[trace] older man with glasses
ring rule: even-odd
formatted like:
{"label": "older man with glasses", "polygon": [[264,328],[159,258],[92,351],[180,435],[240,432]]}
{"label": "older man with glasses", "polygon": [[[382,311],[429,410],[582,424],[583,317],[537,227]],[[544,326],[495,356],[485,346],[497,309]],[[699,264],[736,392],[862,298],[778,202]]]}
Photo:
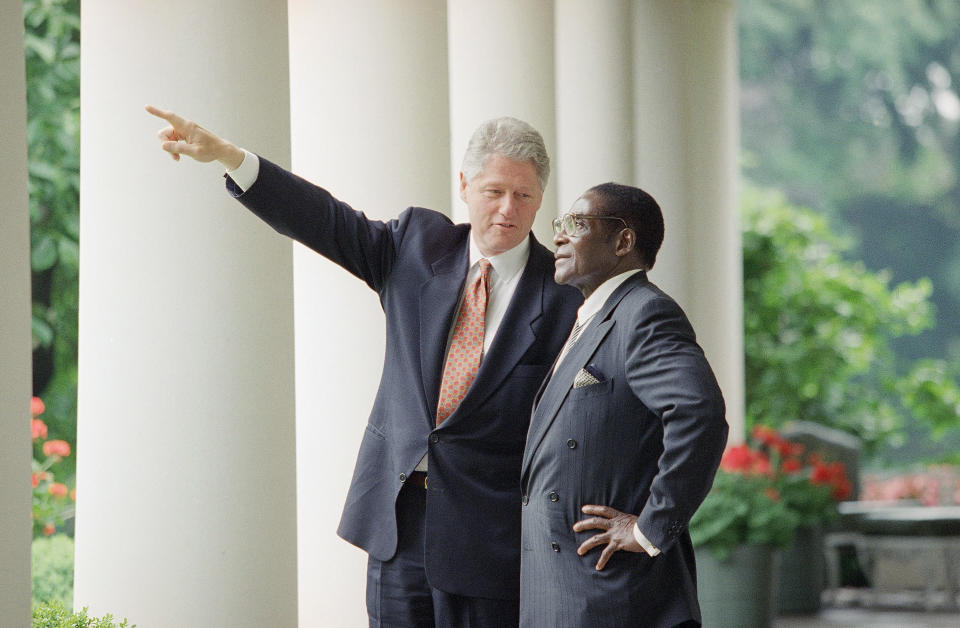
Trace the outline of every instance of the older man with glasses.
{"label": "older man with glasses", "polygon": [[722,394],[686,317],[677,303],[648,280],[646,271],[653,267],[664,234],[663,219],[658,203],[641,189],[609,182],[590,189],[575,202],[571,211],[554,221],[555,281],[577,287],[585,297],[570,337],[536,398],[521,471],[523,495],[521,575],[521,626],[664,627],[700,625],[695,566],[687,524],[711,486],[727,438]]}

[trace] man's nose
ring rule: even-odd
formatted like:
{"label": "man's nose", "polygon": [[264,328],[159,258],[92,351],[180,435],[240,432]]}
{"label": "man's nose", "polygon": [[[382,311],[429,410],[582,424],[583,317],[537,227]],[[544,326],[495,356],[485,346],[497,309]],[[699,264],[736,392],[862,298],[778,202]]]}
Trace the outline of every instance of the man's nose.
{"label": "man's nose", "polygon": [[561,229],[560,233],[555,233],[553,239],[553,243],[558,247],[564,243],[568,242],[568,237],[565,231]]}
{"label": "man's nose", "polygon": [[503,216],[508,217],[514,216],[516,213],[517,202],[511,193],[503,196],[500,204],[499,211]]}

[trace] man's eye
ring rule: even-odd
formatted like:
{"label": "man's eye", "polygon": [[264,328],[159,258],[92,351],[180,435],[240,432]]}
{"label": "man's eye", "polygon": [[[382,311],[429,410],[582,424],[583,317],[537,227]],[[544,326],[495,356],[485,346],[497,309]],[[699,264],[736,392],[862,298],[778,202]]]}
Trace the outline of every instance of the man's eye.
{"label": "man's eye", "polygon": [[586,222],[581,219],[575,219],[574,222],[575,229],[578,231],[583,231],[586,227]]}
{"label": "man's eye", "polygon": [[488,189],[484,191],[485,196],[492,197],[499,196],[502,192],[498,189]]}

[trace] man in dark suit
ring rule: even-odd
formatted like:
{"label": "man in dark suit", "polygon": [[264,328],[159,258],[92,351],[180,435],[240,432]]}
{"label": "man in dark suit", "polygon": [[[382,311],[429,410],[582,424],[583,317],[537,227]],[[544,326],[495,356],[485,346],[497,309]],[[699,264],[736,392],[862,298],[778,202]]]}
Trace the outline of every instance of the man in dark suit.
{"label": "man in dark suit", "polygon": [[663,237],[663,216],[655,200],[638,188],[610,183],[590,188],[555,225],[556,282],[578,287],[585,297],[574,330],[536,400],[522,467],[523,506],[522,516],[521,625],[528,627],[585,626],[600,627],[700,625],[694,554],[686,525],[710,488],[724,447],[728,429],[720,390],[687,319],[677,303],[648,280],[645,271],[652,268]]}
{"label": "man in dark suit", "polygon": [[507,117],[483,123],[472,137],[460,172],[460,195],[469,208],[470,224],[454,224],[441,213],[413,206],[388,222],[370,220],[324,190],[170,112],[148,107],[149,112],[170,122],[160,133],[162,148],[178,159],[182,153],[201,161],[219,160],[228,170],[227,190],[277,231],[298,240],[353,273],[378,293],[387,322],[385,367],[364,436],[337,534],[368,552],[367,607],[371,626],[516,626],[518,622],[520,523],[519,470],[533,397],[563,343],[582,299],[573,288],[558,286],[553,279],[553,256],[530,232],[549,173],[549,160],[540,134],[524,122]]}

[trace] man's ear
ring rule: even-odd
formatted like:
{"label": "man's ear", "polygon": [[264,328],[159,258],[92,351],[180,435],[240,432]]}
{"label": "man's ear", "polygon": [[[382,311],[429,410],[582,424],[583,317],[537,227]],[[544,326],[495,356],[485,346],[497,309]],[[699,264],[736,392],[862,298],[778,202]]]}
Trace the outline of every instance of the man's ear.
{"label": "man's ear", "polygon": [[632,228],[627,228],[621,230],[617,237],[617,246],[615,252],[618,257],[622,257],[628,255],[630,252],[635,250],[636,244],[636,235]]}
{"label": "man's ear", "polygon": [[462,200],[466,203],[466,195],[465,193],[467,185],[467,181],[464,176],[462,170],[459,174],[459,195]]}

